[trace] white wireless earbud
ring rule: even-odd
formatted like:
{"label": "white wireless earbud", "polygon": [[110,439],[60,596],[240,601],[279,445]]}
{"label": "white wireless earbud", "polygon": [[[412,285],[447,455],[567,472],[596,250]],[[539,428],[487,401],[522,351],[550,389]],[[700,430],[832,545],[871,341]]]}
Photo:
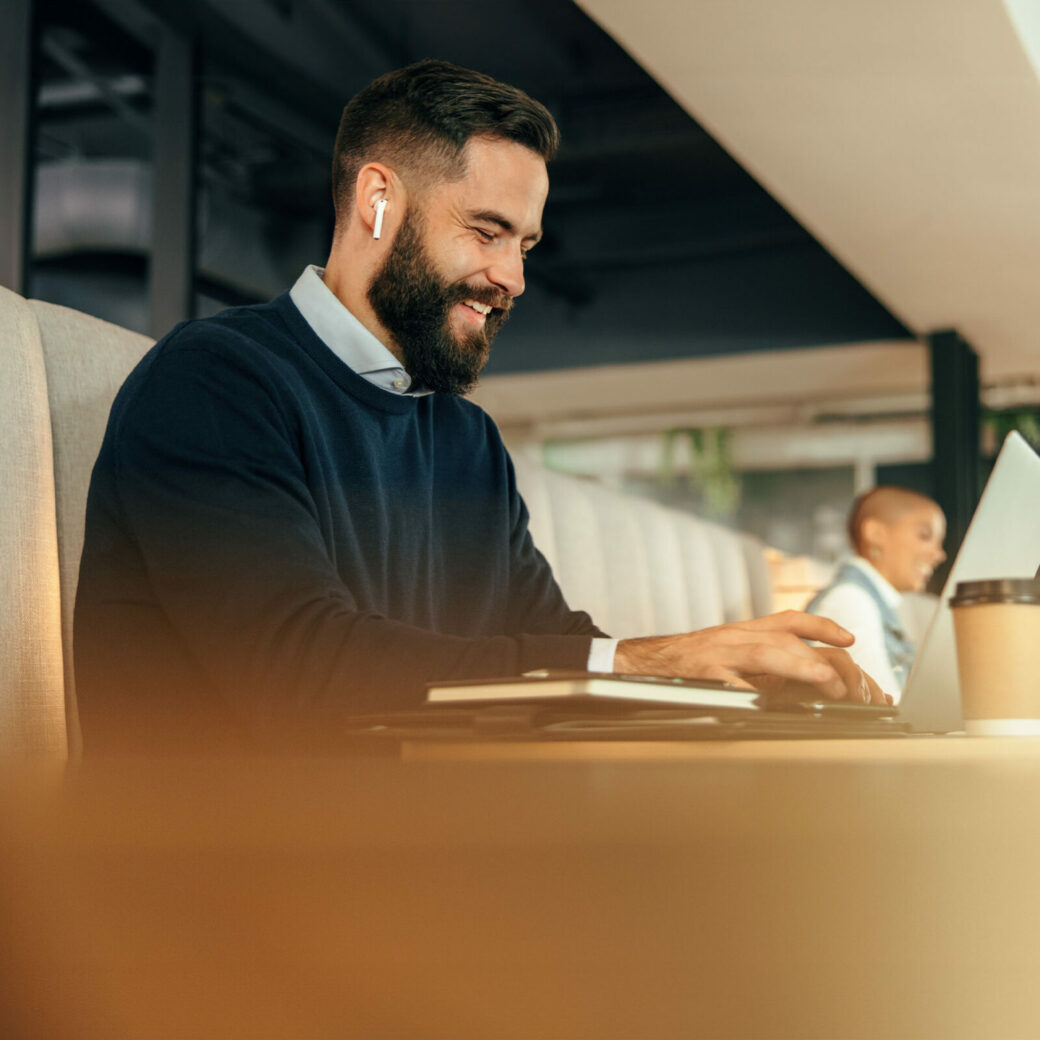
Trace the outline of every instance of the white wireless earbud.
{"label": "white wireless earbud", "polygon": [[381,198],[375,204],[375,218],[373,228],[373,239],[380,239],[384,213],[387,203],[387,199]]}

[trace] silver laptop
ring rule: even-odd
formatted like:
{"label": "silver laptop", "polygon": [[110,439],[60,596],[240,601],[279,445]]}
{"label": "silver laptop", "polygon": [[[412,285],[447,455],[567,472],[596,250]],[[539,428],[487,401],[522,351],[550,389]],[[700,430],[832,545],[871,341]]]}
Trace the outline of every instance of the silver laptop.
{"label": "silver laptop", "polygon": [[919,649],[899,705],[898,718],[915,732],[951,732],[962,728],[954,630],[949,603],[958,582],[991,578],[1032,578],[1040,565],[1040,458],[1019,433],[1008,434],[943,588],[934,616]]}

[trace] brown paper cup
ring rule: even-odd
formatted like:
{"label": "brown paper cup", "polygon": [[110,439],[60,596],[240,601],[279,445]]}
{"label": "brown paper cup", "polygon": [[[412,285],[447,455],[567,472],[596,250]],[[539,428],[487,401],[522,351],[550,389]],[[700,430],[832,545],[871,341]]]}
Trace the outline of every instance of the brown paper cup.
{"label": "brown paper cup", "polygon": [[966,732],[970,735],[1040,735],[1040,581],[1029,579],[997,579],[958,583],[955,596],[950,600],[954,621],[962,710]]}

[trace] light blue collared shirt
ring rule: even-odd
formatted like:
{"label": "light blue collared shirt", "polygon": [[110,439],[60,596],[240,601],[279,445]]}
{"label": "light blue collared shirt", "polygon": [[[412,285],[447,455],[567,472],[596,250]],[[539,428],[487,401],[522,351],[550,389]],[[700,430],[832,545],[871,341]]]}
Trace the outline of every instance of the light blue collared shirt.
{"label": "light blue collared shirt", "polygon": [[331,351],[353,371],[374,385],[394,394],[422,397],[432,391],[420,388],[412,389],[412,380],[397,358],[348,310],[323,281],[323,269],[311,264],[303,271],[290,291],[290,298],[312,329]]}
{"label": "light blue collared shirt", "polygon": [[[290,291],[290,297],[306,322],[327,347],[353,371],[374,385],[394,394],[418,397],[432,392],[422,388],[412,389],[412,380],[397,358],[357,319],[323,282],[323,268],[311,265],[303,271]],[[587,667],[589,671],[612,672],[618,639],[592,638]]]}

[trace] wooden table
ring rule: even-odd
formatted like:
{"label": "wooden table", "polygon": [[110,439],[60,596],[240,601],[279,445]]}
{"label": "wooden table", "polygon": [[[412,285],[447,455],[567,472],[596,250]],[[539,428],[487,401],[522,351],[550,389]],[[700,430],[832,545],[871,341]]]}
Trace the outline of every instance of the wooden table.
{"label": "wooden table", "polygon": [[1011,1038],[1040,1036],[1036,976],[1040,947],[1040,739],[647,744],[408,746],[403,761],[380,759],[99,764],[58,790],[53,777],[13,774],[0,787],[0,888],[4,951],[0,964],[4,1037],[337,1038],[733,1038],[738,1037]]}

